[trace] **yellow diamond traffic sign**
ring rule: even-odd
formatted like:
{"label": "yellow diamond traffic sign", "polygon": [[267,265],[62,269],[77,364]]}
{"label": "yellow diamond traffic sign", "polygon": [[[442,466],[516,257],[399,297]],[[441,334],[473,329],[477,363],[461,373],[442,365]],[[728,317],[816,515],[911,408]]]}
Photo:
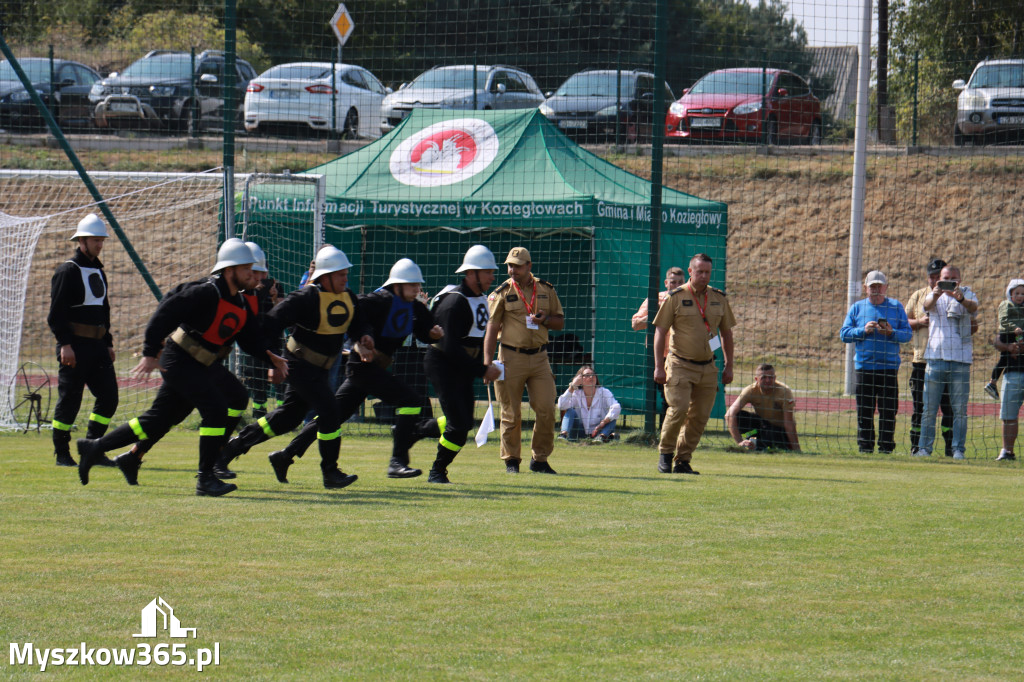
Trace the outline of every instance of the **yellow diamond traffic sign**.
{"label": "yellow diamond traffic sign", "polygon": [[330,22],[331,27],[336,35],[340,45],[344,45],[354,29],[354,23],[343,2],[338,7]]}

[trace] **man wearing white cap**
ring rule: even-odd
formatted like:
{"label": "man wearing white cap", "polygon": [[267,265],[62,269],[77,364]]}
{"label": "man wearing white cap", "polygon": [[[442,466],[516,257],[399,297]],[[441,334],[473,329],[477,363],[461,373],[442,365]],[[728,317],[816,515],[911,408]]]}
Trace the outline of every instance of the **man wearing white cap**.
{"label": "man wearing white cap", "polygon": [[[146,377],[159,367],[163,382],[150,409],[144,414],[115,429],[98,440],[78,440],[79,474],[83,486],[89,482],[89,471],[103,453],[141,441],[157,442],[173,426],[181,422],[196,408],[200,412],[199,445],[199,470],[195,494],[202,496],[221,496],[238,488],[217,479],[213,470],[222,447],[237,424],[248,403],[248,395],[243,385],[222,363],[237,341],[245,351],[257,358],[268,357],[281,379],[287,376],[287,362],[270,351],[255,321],[255,313],[240,292],[255,285],[252,264],[256,261],[249,247],[240,239],[231,238],[220,247],[211,277],[180,285],[164,296],[147,325],[142,358],[131,374]],[[137,451],[133,449],[114,460],[130,485],[136,485],[140,462]]]}
{"label": "man wearing white cap", "polygon": [[[395,351],[410,334],[426,344],[436,341],[444,336],[442,328],[436,325],[430,311],[418,298],[424,280],[420,269],[411,259],[403,258],[392,266],[388,280],[377,290],[359,298],[359,312],[370,328],[374,347],[368,348],[364,342],[356,343],[346,363],[345,378],[335,395],[341,423],[346,421],[360,408],[367,396],[372,395],[395,407],[396,423],[393,432],[393,452],[386,475],[390,478],[411,478],[421,475],[421,470],[410,467],[409,450],[417,440],[428,435],[436,437],[441,435],[435,420],[424,420],[421,415],[424,399],[418,392],[388,371]],[[271,460],[280,481],[295,457],[301,456],[317,437],[317,419],[305,426],[283,450],[271,454]]]}
{"label": "man wearing white cap", "polygon": [[[105,433],[118,405],[118,387],[114,367],[115,354],[110,327],[110,311],[107,276],[98,257],[108,236],[103,221],[95,214],[90,214],[79,222],[77,230],[69,239],[78,243],[74,256],[57,267],[51,281],[51,303],[47,322],[57,341],[57,354],[60,365],[58,376],[58,398],[52,422],[52,435],[57,466],[77,466],[70,453],[71,431],[81,405],[83,389],[87,386],[95,397],[95,405],[88,422],[86,438],[98,438]],[[114,466],[112,461],[103,456],[96,464]]]}
{"label": "man wearing white cap", "polygon": [[495,390],[500,409],[500,454],[506,465],[506,473],[519,474],[521,458],[521,402],[525,386],[536,418],[532,435],[530,471],[537,473],[556,474],[548,462],[553,449],[557,393],[553,374],[545,347],[549,340],[548,330],[560,331],[564,326],[564,312],[553,285],[533,275],[531,254],[525,247],[513,247],[506,258],[509,278],[488,297],[490,317],[483,345],[484,365],[491,366],[496,348],[499,360],[504,364],[504,378],[495,382]]}
{"label": "man wearing white cap", "polygon": [[900,364],[900,344],[910,341],[912,334],[905,310],[898,300],[886,296],[888,284],[885,274],[875,269],[866,276],[864,286],[867,297],[852,304],[840,332],[842,342],[855,344],[856,396],[858,430],[857,439],[859,452],[866,454],[873,453],[875,444],[874,414],[877,409],[879,415],[878,432],[878,451],[883,454],[891,453],[895,448],[894,434],[896,417],[898,410],[898,390],[897,375]]}

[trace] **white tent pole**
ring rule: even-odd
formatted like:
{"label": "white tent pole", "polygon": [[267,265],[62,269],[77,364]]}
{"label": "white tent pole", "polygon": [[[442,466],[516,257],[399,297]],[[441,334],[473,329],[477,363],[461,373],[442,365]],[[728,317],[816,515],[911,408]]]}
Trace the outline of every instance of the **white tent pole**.
{"label": "white tent pole", "polygon": [[[863,0],[861,23],[861,38],[859,47],[858,86],[856,109],[854,162],[850,226],[847,309],[859,299],[861,291],[864,210],[866,177],[866,153],[868,121],[868,108],[870,69],[870,52],[872,0]],[[855,344],[846,344],[845,383],[845,394],[852,395],[855,390]]]}

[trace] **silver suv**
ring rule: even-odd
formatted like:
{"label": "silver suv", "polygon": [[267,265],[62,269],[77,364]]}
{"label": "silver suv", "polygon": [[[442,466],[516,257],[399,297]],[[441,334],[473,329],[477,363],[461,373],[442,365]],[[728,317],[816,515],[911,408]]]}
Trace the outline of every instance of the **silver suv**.
{"label": "silver suv", "polygon": [[969,81],[957,80],[951,85],[959,92],[956,122],[954,126],[954,144],[959,146],[966,144],[983,144],[989,141],[1020,140],[1024,137],[1024,59],[999,59],[980,62],[975,68]]}
{"label": "silver suv", "polygon": [[544,97],[534,80],[526,71],[510,66],[477,66],[475,75],[472,65],[436,67],[425,72],[407,85],[400,87],[398,91],[385,97],[381,106],[381,131],[386,134],[392,130],[415,108],[456,109],[474,109],[474,89],[476,108],[480,110],[534,108],[544,102]]}

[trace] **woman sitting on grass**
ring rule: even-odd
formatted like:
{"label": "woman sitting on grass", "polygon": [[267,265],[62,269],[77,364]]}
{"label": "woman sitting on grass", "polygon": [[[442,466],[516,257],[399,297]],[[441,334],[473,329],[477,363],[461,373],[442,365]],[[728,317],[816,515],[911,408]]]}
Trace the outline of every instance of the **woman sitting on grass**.
{"label": "woman sitting on grass", "polygon": [[607,442],[613,438],[617,418],[621,411],[621,407],[609,390],[600,386],[600,382],[593,368],[589,366],[582,366],[566,390],[558,399],[559,410],[565,410],[559,438],[571,441],[589,437],[596,442]]}

